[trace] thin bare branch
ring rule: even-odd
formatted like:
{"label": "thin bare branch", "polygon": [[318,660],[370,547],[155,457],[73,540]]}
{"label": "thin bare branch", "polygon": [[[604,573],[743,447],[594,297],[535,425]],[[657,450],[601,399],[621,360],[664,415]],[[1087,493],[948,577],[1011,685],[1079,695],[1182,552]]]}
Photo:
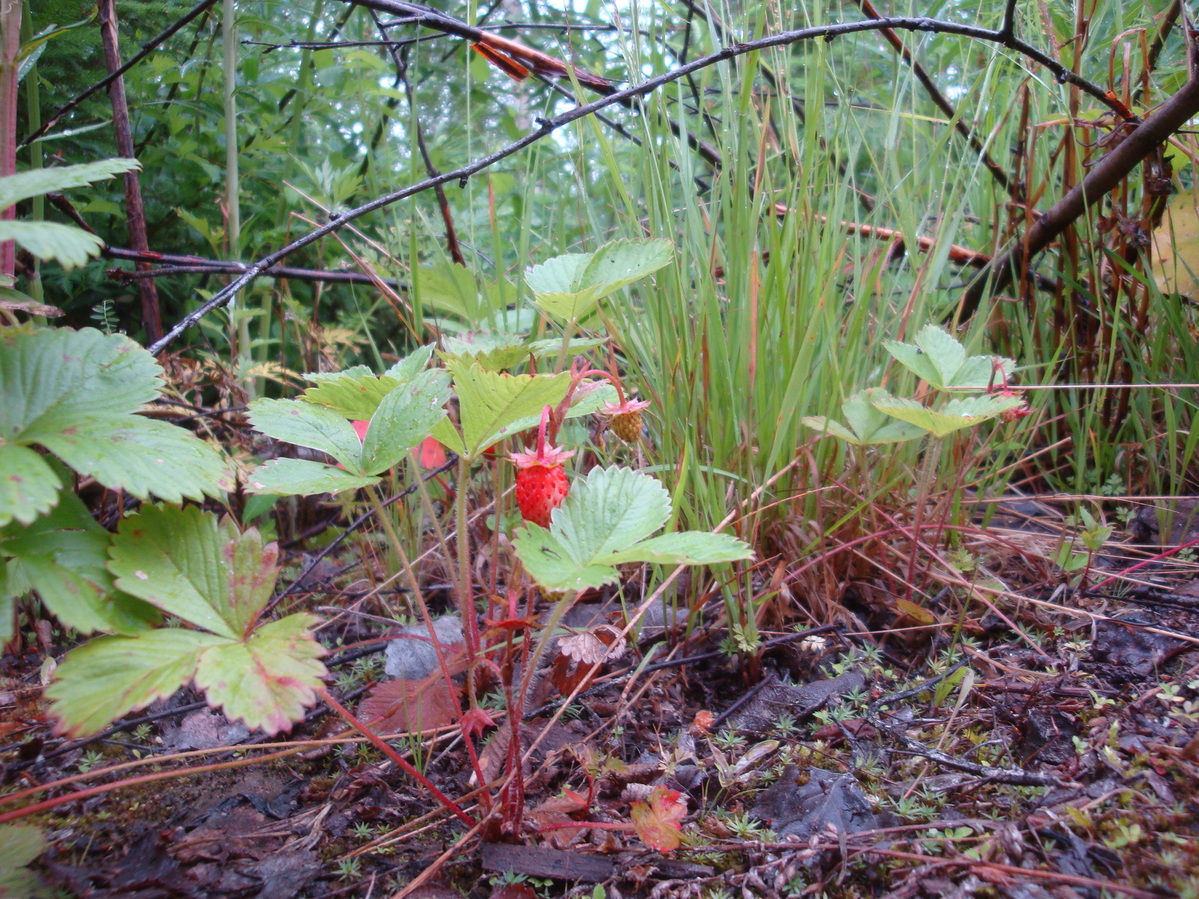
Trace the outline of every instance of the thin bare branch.
{"label": "thin bare branch", "polygon": [[[104,258],[161,266],[160,268],[110,271],[110,275],[121,280],[132,280],[184,274],[244,274],[250,266],[246,263],[226,260],[214,260],[190,255],[162,253],[107,246],[100,252]],[[377,283],[376,279],[362,272],[281,266],[275,266],[261,273],[269,277],[331,283],[373,285]],[[406,289],[405,283],[390,279],[382,279],[387,286],[399,290]]]}
{"label": "thin bare branch", "polygon": [[1132,129],[1111,151],[1094,165],[1084,179],[1034,222],[1025,233],[995,258],[992,262],[967,288],[961,302],[960,317],[969,317],[977,310],[984,296],[1003,290],[1034,255],[1044,249],[1092,206],[1124,180],[1133,169],[1199,112],[1199,75],[1193,74],[1184,86],[1141,124]]}
{"label": "thin bare branch", "polygon": [[[233,297],[266,270],[294,252],[319,240],[352,220],[442,184],[458,181],[464,183],[471,176],[520,151],[570,123],[618,103],[626,104],[702,69],[760,50],[819,38],[830,39],[853,34],[891,29],[953,35],[1001,44],[1017,49],[1024,44],[1003,36],[997,31],[976,26],[924,17],[895,17],[824,25],[784,32],[729,46],[631,86],[578,106],[550,119],[538,120],[539,128],[514,142],[456,169],[377,198],[341,214],[250,266],[247,271],[178,323],[160,340],[150,345],[149,350],[157,355],[208,313],[227,304]],[[431,27],[453,26],[454,32],[473,39],[482,32],[420,6],[391,0],[361,0],[362,4],[391,13],[416,16]],[[1059,80],[1090,84],[1061,67],[1035,48],[1029,47],[1026,54],[1058,73]]]}
{"label": "thin bare branch", "polygon": [[215,4],[216,0],[201,0],[192,9],[162,32],[143,45],[136,54],[106,77],[61,106],[36,130],[24,139],[19,146],[27,146],[45,134],[61,120],[63,116],[77,107],[88,98],[121,77],[134,66],[145,58],[155,49],[209,8]]}

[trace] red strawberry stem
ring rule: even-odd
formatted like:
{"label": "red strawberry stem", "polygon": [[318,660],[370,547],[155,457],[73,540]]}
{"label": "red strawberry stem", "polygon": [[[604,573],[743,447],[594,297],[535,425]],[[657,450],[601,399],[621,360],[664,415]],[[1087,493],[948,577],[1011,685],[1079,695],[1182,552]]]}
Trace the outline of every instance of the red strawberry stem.
{"label": "red strawberry stem", "polygon": [[[541,429],[539,433],[538,449],[545,445],[544,441],[548,440],[551,445],[556,443],[559,429],[572,403],[575,393],[585,378],[598,377],[606,379],[613,384],[617,392],[620,404],[624,405],[626,401],[621,380],[610,372],[604,370],[587,368],[587,359],[578,356],[571,367],[571,382],[562,400],[551,411],[547,428],[545,410],[543,414]],[[552,409],[547,405],[546,410]]]}

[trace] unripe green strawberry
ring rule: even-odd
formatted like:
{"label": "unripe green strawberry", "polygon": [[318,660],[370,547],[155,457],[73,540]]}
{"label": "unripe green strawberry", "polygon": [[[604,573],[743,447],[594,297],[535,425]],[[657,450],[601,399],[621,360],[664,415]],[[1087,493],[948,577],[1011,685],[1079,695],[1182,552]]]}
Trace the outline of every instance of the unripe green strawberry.
{"label": "unripe green strawberry", "polygon": [[613,432],[623,441],[631,444],[635,443],[640,439],[643,425],[641,410],[649,406],[649,401],[644,401],[627,399],[617,403],[608,403],[600,412],[610,418],[610,426]]}
{"label": "unripe green strawberry", "polygon": [[642,429],[642,414],[638,411],[631,411],[618,414],[611,420],[611,429],[620,439],[627,443],[634,443],[640,438]]}

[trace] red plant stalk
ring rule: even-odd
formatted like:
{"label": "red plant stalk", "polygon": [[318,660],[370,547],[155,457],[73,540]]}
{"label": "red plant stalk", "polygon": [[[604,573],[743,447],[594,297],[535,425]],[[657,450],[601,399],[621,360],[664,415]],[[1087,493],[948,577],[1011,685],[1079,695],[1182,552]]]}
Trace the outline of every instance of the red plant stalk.
{"label": "red plant stalk", "polygon": [[335,699],[323,687],[320,694],[329,707],[361,734],[404,772],[415,779],[440,803],[469,827],[474,827],[476,823],[460,806],[438,789],[435,785]]}

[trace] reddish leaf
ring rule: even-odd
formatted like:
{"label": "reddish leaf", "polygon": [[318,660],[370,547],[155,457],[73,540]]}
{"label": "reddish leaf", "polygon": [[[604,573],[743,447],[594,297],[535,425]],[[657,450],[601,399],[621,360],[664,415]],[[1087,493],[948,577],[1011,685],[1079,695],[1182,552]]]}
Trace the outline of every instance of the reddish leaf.
{"label": "reddish leaf", "polygon": [[649,802],[637,801],[632,804],[631,817],[634,829],[640,839],[649,847],[664,852],[672,851],[681,844],[681,821],[687,814],[686,803],[679,791],[659,786],[649,796]]}
{"label": "reddish leaf", "polygon": [[461,689],[455,685],[451,690],[442,674],[438,673],[422,679],[397,679],[381,684],[373,689],[359,706],[358,716],[369,723],[371,729],[377,733],[417,732],[439,728],[453,723],[460,713],[456,693]]}

